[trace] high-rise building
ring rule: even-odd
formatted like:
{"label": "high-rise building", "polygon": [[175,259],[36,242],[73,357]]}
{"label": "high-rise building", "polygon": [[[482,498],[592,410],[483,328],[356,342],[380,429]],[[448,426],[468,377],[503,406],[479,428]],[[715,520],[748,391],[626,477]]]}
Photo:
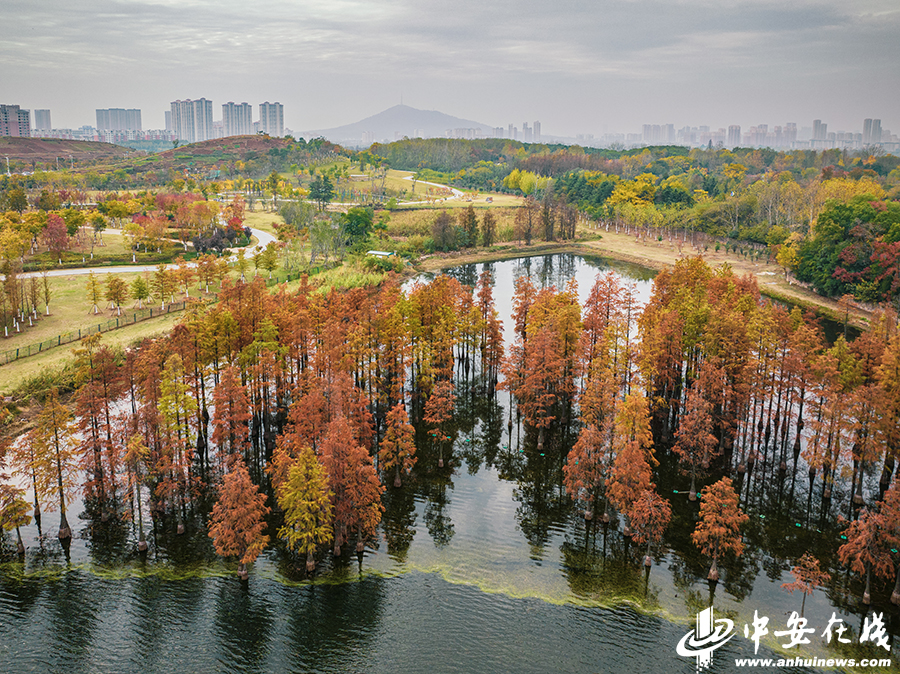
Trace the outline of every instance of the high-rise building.
{"label": "high-rise building", "polygon": [[523,122],[523,142],[533,142],[533,131],[527,122]]}
{"label": "high-rise building", "polygon": [[113,108],[109,109],[96,109],[97,130],[120,130],[124,131],[133,130],[142,130],[141,113],[140,109],[130,109]]}
{"label": "high-rise building", "polygon": [[22,110],[19,105],[0,105],[0,136],[5,136],[28,137],[31,135],[31,117],[30,110]]}
{"label": "high-rise building", "polygon": [[798,132],[796,123],[791,122],[786,124],[784,135],[785,147],[792,147],[797,140]]}
{"label": "high-rise building", "polygon": [[738,147],[741,143],[741,129],[740,125],[730,125],[728,129],[726,145],[729,147]]}
{"label": "high-rise building", "polygon": [[862,137],[862,141],[863,145],[877,144],[881,142],[881,119],[865,119]]}
{"label": "high-rise building", "polygon": [[248,135],[252,133],[252,127],[253,123],[252,106],[245,102],[238,104],[231,102],[222,105],[223,115],[223,131],[225,136]]}
{"label": "high-rise building", "polygon": [[50,110],[46,109],[37,109],[34,111],[35,119],[35,123],[34,128],[38,130],[52,130]]}
{"label": "high-rise building", "polygon": [[274,137],[282,137],[284,134],[283,109],[283,105],[277,102],[273,103],[266,102],[259,104],[259,110],[260,116],[259,125],[260,131]]}
{"label": "high-rise building", "polygon": [[533,137],[535,143],[541,143],[541,125],[540,121],[535,121],[533,125]]}
{"label": "high-rise building", "polygon": [[813,121],[813,128],[812,141],[821,141],[826,140],[827,132],[827,124],[818,119]]}
{"label": "high-rise building", "polygon": [[663,136],[661,139],[664,143],[671,144],[675,143],[676,138],[676,134],[674,124],[666,124],[663,128]]}
{"label": "high-rise building", "polygon": [[213,137],[212,101],[204,98],[194,100],[188,99],[171,102],[171,114],[172,130],[178,139],[188,143],[192,143],[207,140]]}
{"label": "high-rise building", "polygon": [[170,110],[164,112],[165,120],[165,130],[170,131],[172,130],[172,114]]}

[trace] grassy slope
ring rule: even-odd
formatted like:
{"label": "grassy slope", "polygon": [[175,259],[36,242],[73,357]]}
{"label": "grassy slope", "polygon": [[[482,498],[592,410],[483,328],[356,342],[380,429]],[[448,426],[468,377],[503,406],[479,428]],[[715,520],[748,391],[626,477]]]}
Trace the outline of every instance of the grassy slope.
{"label": "grassy slope", "polygon": [[[25,380],[47,371],[62,368],[73,360],[72,349],[79,345],[76,341],[66,347],[62,347],[0,367],[0,394],[9,395]],[[181,314],[177,313],[130,326],[102,335],[102,343],[116,347],[125,347],[143,338],[161,336],[170,331]]]}

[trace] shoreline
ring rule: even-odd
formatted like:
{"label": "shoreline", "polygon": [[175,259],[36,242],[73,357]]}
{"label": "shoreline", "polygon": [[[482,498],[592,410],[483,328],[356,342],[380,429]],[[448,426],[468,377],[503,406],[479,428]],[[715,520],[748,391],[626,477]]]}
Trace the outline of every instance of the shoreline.
{"label": "shoreline", "polygon": [[[471,252],[435,253],[419,260],[415,265],[415,273],[434,272],[450,267],[549,254],[568,253],[604,257],[658,271],[671,267],[682,257],[700,255],[712,268],[727,264],[740,276],[751,274],[756,280],[761,294],[769,298],[807,309],[838,323],[843,323],[843,309],[838,301],[820,295],[802,286],[786,283],[781,268],[773,263],[753,262],[720,252],[689,250],[679,254],[672,245],[637,244],[637,251],[648,253],[641,255],[621,249],[621,239],[634,240],[630,235],[605,233],[599,238],[581,239],[548,243],[541,241],[530,245],[507,243],[487,249],[477,249]],[[850,306],[849,325],[862,330],[869,327],[874,312],[858,306]]]}

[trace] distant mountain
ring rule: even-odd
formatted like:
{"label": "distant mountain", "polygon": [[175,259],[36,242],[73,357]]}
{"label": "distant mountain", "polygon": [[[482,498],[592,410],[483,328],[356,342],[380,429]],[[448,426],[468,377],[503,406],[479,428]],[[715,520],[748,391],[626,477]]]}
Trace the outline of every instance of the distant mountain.
{"label": "distant mountain", "polygon": [[424,111],[400,104],[355,123],[328,129],[312,130],[296,134],[307,139],[322,136],[333,142],[344,145],[367,145],[373,142],[391,141],[406,136],[412,138],[418,136],[426,137],[445,136],[448,129],[480,129],[484,137],[491,137],[492,126],[456,117],[437,111]]}

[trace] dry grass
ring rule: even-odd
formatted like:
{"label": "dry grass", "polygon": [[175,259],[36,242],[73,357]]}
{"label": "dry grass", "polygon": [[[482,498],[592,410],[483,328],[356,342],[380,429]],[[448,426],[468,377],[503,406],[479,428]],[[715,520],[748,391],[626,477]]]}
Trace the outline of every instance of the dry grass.
{"label": "dry grass", "polygon": [[280,225],[284,224],[284,219],[276,212],[260,210],[252,211],[247,210],[245,213],[245,225],[253,229],[257,229],[277,236],[277,231],[273,225],[276,224]]}
{"label": "dry grass", "polygon": [[[388,227],[388,233],[392,236],[404,237],[415,235],[430,236],[432,223],[439,212],[445,209],[425,208],[416,209],[402,209],[390,213],[390,221]],[[496,225],[498,240],[509,240],[514,226],[516,208],[493,207],[492,213],[496,220]],[[476,204],[472,204],[476,209],[480,221],[483,213],[479,211]],[[500,238],[503,233],[509,234],[504,238]]]}

